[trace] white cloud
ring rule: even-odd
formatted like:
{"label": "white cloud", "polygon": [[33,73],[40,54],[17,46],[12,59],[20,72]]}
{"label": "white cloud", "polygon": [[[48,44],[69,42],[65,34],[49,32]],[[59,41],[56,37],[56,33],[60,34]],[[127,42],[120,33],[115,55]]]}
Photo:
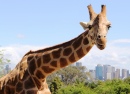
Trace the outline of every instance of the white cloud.
{"label": "white cloud", "polygon": [[[97,64],[108,64],[113,66],[117,68],[124,68],[129,69],[130,63],[130,46],[121,46],[116,45],[117,42],[121,45],[125,42],[126,44],[126,41],[128,45],[130,45],[130,40],[126,39],[128,40],[118,40],[112,41],[108,43],[107,42],[107,47],[103,50],[99,50],[95,45],[91,50],[85,57],[80,60],[79,61],[83,62],[83,66],[84,65],[89,69],[94,69]],[[24,54],[31,50],[34,50],[44,48],[48,46],[40,46],[24,45],[11,45],[13,46],[4,47],[0,47],[0,50],[3,49],[7,50],[5,52],[5,57],[11,60],[11,66],[14,67],[21,59]]]}
{"label": "white cloud", "polygon": [[10,60],[11,60],[10,64],[11,62],[11,67],[14,68],[15,67],[18,62],[19,64],[19,62],[22,58],[24,55],[25,54],[29,51],[31,50],[35,50],[47,47],[48,46],[39,46],[25,45],[11,45],[13,46],[4,47],[0,47],[0,50],[4,50],[4,54],[5,58],[9,59]]}
{"label": "white cloud", "polygon": [[114,43],[130,43],[130,39],[119,39],[114,41],[112,42]]}

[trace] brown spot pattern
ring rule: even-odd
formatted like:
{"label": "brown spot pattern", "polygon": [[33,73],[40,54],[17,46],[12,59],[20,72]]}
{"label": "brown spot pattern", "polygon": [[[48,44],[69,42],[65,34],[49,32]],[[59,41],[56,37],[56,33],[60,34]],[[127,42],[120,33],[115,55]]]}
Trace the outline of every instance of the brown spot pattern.
{"label": "brown spot pattern", "polygon": [[35,88],[33,87],[35,87],[35,83],[34,85],[32,78],[30,77],[29,76],[28,80],[25,81],[24,85],[25,89]]}
{"label": "brown spot pattern", "polygon": [[29,56],[27,60],[29,61],[34,58],[32,57],[34,56]]}
{"label": "brown spot pattern", "polygon": [[39,70],[37,70],[36,73],[36,75],[38,79],[42,79],[45,78],[44,74]]}
{"label": "brown spot pattern", "polygon": [[81,35],[73,44],[74,49],[77,49],[81,44],[83,37]]}
{"label": "brown spot pattern", "polygon": [[87,36],[83,41],[83,44],[86,45],[89,43]]}
{"label": "brown spot pattern", "polygon": [[83,51],[82,47],[76,51],[79,58],[83,57],[85,55]]}
{"label": "brown spot pattern", "polygon": [[29,90],[28,89],[27,94],[37,94],[37,91],[35,90]]}
{"label": "brown spot pattern", "polygon": [[[13,94],[15,94],[15,88],[8,87],[10,88],[10,92]],[[6,94],[11,94],[9,93],[8,93]],[[0,94],[1,94],[1,93],[0,92]]]}
{"label": "brown spot pattern", "polygon": [[38,58],[37,61],[37,66],[40,67],[42,63],[41,62],[41,58]]}
{"label": "brown spot pattern", "polygon": [[41,86],[41,82],[35,77],[33,78],[38,88],[39,90]]}
{"label": "brown spot pattern", "polygon": [[51,59],[50,54],[47,54],[43,55],[43,63],[48,63]]}
{"label": "brown spot pattern", "polygon": [[84,36],[88,35],[88,31],[90,30],[86,30],[84,33]]}
{"label": "brown spot pattern", "polygon": [[61,68],[67,66],[68,64],[66,59],[64,58],[60,58],[60,66]]}
{"label": "brown spot pattern", "polygon": [[23,90],[23,83],[22,82],[18,82],[15,87],[16,87],[16,92],[19,92]]}
{"label": "brown spot pattern", "polygon": [[61,49],[59,49],[57,50],[52,52],[53,59],[54,58],[59,58],[60,57]]}
{"label": "brown spot pattern", "polygon": [[89,45],[86,49],[87,52],[89,52],[92,47],[90,46]]}
{"label": "brown spot pattern", "polygon": [[69,57],[69,61],[73,63],[73,62],[77,61],[75,59],[74,53],[71,53],[73,54]]}
{"label": "brown spot pattern", "polygon": [[34,72],[36,68],[35,59],[33,59],[29,64],[29,70],[31,74],[34,74]]}
{"label": "brown spot pattern", "polygon": [[43,69],[45,73],[50,73],[56,69],[51,68],[48,66],[42,66],[42,70]]}
{"label": "brown spot pattern", "polygon": [[15,81],[12,81],[12,79],[9,79],[8,84],[14,86],[15,86],[18,81],[17,77],[16,76],[13,80]]}
{"label": "brown spot pattern", "polygon": [[[20,94],[25,94],[25,93],[24,89]],[[12,92],[12,94],[13,94],[13,93]]]}
{"label": "brown spot pattern", "polygon": [[71,48],[66,48],[65,50],[64,48],[63,55],[66,56],[67,56],[71,54],[72,50]]}
{"label": "brown spot pattern", "polygon": [[24,73],[24,75],[22,81],[24,81],[29,75],[28,71],[26,70]]}
{"label": "brown spot pattern", "polygon": [[93,41],[94,37],[92,36],[90,36]]}
{"label": "brown spot pattern", "polygon": [[56,67],[57,67],[57,61],[52,61],[50,64],[51,66]]}
{"label": "brown spot pattern", "polygon": [[4,94],[9,94],[10,92],[10,88],[7,86],[6,85],[4,92]]}

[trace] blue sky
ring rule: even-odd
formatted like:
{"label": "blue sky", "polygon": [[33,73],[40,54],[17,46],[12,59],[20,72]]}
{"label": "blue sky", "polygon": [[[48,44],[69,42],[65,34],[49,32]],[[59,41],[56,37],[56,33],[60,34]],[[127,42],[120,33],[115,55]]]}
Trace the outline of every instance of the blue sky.
{"label": "blue sky", "polygon": [[[128,60],[126,65],[123,64],[124,68],[129,66],[128,62],[130,63],[128,58],[130,57],[130,53],[128,53],[129,48],[130,48],[130,11],[129,12],[130,6],[130,1],[125,2],[122,0],[123,1],[112,0],[114,1],[106,0],[76,0],[61,0],[29,0],[1,0],[0,3],[0,43],[1,47],[5,48],[12,47],[13,50],[18,55],[22,53],[22,55],[26,53],[27,50],[43,46],[49,46],[61,43],[69,40],[77,36],[83,32],[84,31],[80,25],[79,24],[80,20],[81,21],[89,22],[89,16],[88,11],[86,6],[90,4],[92,5],[96,13],[99,13],[101,9],[101,5],[104,4],[107,6],[107,17],[110,22],[111,22],[112,26],[109,31],[107,36],[108,40],[108,46],[105,50],[101,52],[97,49],[95,48],[91,50],[94,50],[89,54],[94,55],[95,54],[93,51],[98,50],[97,54],[95,56],[97,57],[91,56],[93,57],[92,61],[87,61],[90,62],[94,62],[98,56],[99,53],[102,53],[101,56],[107,55],[109,58],[108,52],[115,51],[114,55],[120,59],[123,57],[127,57]],[[19,48],[20,45],[21,47],[20,51],[21,50],[23,52],[16,51],[14,50]],[[123,67],[122,66],[117,63],[118,64],[114,65],[113,66]],[[87,62],[83,60],[86,60],[87,56],[80,61]],[[112,64],[117,61],[109,61],[113,63],[110,64]],[[29,46],[26,50],[25,46]],[[126,53],[125,49],[128,49]],[[22,59],[22,56],[18,57]],[[91,65],[92,68],[95,65]],[[102,62],[106,61],[104,58],[104,61],[101,61]],[[99,61],[100,62],[94,63],[96,64],[101,62]],[[23,51],[23,46],[25,50]],[[84,65],[89,66],[89,65],[84,64]],[[107,63],[103,63],[101,64],[105,64]],[[120,53],[118,52],[121,51]]]}

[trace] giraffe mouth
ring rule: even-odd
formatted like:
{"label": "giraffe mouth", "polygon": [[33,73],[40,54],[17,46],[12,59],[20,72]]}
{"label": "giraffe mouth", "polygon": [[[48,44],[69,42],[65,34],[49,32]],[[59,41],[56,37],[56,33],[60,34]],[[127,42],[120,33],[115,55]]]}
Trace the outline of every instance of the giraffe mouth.
{"label": "giraffe mouth", "polygon": [[104,46],[106,45],[97,43],[97,47],[101,50],[102,50],[106,47]]}

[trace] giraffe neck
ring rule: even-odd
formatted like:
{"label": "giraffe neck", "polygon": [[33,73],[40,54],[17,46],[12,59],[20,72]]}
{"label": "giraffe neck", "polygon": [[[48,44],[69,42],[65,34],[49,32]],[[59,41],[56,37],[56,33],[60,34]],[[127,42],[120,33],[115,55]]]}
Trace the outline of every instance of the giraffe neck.
{"label": "giraffe neck", "polygon": [[89,30],[86,30],[86,31],[74,39],[73,39],[70,41],[48,48],[36,51],[32,51],[26,54],[27,56],[28,54],[28,60],[27,60],[29,65],[27,66],[29,66],[28,70],[29,72],[35,80],[40,80],[40,82],[43,82],[47,76],[53,72],[58,70],[73,63],[77,61],[87,54],[92,47],[93,45],[92,37],[89,34]]}

